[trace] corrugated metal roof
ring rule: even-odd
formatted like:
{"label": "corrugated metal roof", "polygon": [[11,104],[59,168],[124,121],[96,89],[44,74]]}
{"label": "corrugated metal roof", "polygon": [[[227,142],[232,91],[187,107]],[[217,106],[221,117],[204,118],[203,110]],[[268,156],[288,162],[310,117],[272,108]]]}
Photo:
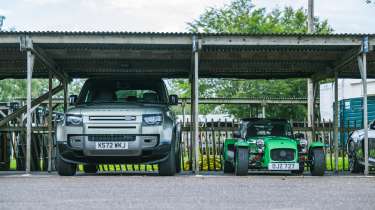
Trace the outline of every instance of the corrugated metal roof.
{"label": "corrugated metal roof", "polygon": [[181,32],[144,32],[122,31],[0,31],[0,34],[21,34],[52,35],[56,34],[57,35],[153,35],[164,36],[162,35],[169,36],[187,36],[185,35],[191,36],[195,35],[200,36],[305,36],[309,37],[314,36],[321,37],[340,36],[344,37],[357,36],[375,36],[375,34],[359,33],[328,33],[330,34],[314,33],[311,34],[307,33],[203,33]]}
{"label": "corrugated metal roof", "polygon": [[[25,53],[20,52],[18,36],[31,35],[34,45],[39,47],[62,69],[72,77],[117,76],[153,76],[169,78],[178,77],[188,77],[191,71],[192,51],[192,36],[196,35],[202,38],[202,50],[200,54],[199,77],[262,79],[304,78],[322,74],[332,76],[330,71],[341,59],[354,50],[360,49],[363,36],[369,36],[370,44],[375,44],[375,34],[312,34],[290,33],[201,33],[179,32],[144,32],[90,31],[20,31],[10,32],[2,31],[0,35],[0,78],[24,78],[26,65]],[[355,59],[340,70],[340,77],[360,77]],[[373,50],[368,56],[368,77],[375,77],[375,53]],[[49,77],[46,69],[37,59],[35,63],[34,77]]]}

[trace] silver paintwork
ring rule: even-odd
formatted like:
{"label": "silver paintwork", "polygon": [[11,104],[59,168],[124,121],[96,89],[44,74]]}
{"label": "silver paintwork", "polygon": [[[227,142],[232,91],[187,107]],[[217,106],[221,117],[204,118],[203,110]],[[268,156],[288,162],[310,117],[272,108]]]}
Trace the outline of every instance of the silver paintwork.
{"label": "silver paintwork", "polygon": [[[152,148],[160,144],[170,144],[173,138],[173,130],[176,125],[175,120],[175,116],[170,110],[168,104],[148,104],[136,103],[132,104],[122,103],[123,104],[114,103],[94,104],[87,105],[82,104],[68,110],[66,115],[81,115],[83,120],[82,126],[67,126],[64,120],[58,124],[56,133],[58,142],[70,145],[73,149],[82,150],[84,155],[89,156],[138,156],[142,155],[142,150]],[[135,141],[128,141],[128,149],[124,150],[96,150],[94,141],[89,141],[88,136],[76,136],[69,139],[67,135],[86,135],[95,134],[104,135],[121,134],[136,135]],[[150,126],[142,123],[144,114],[159,114],[163,115],[163,124]],[[166,96],[166,90],[163,90]]]}

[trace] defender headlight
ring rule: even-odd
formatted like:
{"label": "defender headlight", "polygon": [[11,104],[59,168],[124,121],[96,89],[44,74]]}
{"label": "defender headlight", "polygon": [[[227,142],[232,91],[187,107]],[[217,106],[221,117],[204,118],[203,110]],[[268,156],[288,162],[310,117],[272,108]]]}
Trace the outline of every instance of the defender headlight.
{"label": "defender headlight", "polygon": [[65,122],[67,127],[68,126],[82,126],[83,124],[82,115],[66,115]]}
{"label": "defender headlight", "polygon": [[147,114],[143,115],[143,125],[148,126],[161,125],[163,121],[163,115],[161,114]]}

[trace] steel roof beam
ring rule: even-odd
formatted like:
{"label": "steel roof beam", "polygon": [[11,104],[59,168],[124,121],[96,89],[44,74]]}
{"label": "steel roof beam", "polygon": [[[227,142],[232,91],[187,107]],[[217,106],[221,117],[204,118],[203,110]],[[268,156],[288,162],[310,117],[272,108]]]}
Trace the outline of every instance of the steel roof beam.
{"label": "steel roof beam", "polygon": [[349,46],[361,46],[362,36],[343,36],[342,37],[336,36],[307,36],[257,36],[211,36],[203,36],[202,44],[210,46],[287,46]]}
{"label": "steel roof beam", "polygon": [[32,37],[34,43],[43,44],[43,43],[50,44],[108,44],[131,45],[135,45],[139,44],[146,45],[184,45],[191,46],[192,40],[191,36],[187,36],[181,35],[182,36],[154,35],[118,35],[114,34],[102,35],[85,35],[79,34],[75,35],[55,34],[57,35],[41,34],[33,34]]}
{"label": "steel roof beam", "polygon": [[69,78],[67,74],[61,70],[54,60],[49,57],[40,47],[36,46],[32,39],[28,36],[20,36],[19,39],[20,47],[21,51],[31,51],[51,72],[61,81],[68,81]]}
{"label": "steel roof beam", "polygon": [[333,70],[336,71],[340,71],[341,67],[342,68],[351,62],[354,61],[361,52],[360,48],[356,47],[346,52],[345,53],[341,58],[341,59],[335,62],[334,62],[333,66]]}
{"label": "steel roof beam", "polygon": [[[302,99],[298,98],[292,99],[294,98],[284,98],[286,99],[278,98],[263,98],[265,99],[260,98],[256,99],[246,98],[199,98],[199,104],[307,104],[307,99]],[[180,104],[190,104],[190,98],[181,98],[179,101]],[[319,103],[319,100],[316,102]]]}

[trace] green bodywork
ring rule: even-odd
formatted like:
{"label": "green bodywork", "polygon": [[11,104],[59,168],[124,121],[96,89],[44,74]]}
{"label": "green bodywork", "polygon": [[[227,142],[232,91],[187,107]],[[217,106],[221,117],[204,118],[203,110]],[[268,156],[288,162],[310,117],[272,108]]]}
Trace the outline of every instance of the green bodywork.
{"label": "green bodywork", "polygon": [[[269,163],[276,162],[281,162],[279,161],[272,161],[270,151],[273,149],[283,148],[284,149],[292,149],[295,151],[294,160],[292,161],[286,161],[288,162],[295,163],[299,162],[298,157],[298,149],[297,145],[300,141],[284,137],[267,136],[263,137],[249,138],[244,140],[242,139],[226,139],[224,145],[224,159],[231,162],[235,162],[234,161],[235,148],[243,147],[247,147],[249,151],[249,163],[255,168],[263,168],[263,169],[268,167]],[[263,153],[259,153],[258,148],[256,141],[263,138],[264,144],[264,149]]]}
{"label": "green bodywork", "polygon": [[[290,137],[278,136],[255,136],[257,137],[241,138],[232,138],[226,139],[224,143],[223,156],[223,160],[232,163],[234,166],[235,162],[236,150],[241,147],[248,148],[249,154],[249,168],[258,169],[267,169],[270,163],[299,163],[303,169],[305,163],[308,162],[309,157],[309,153],[312,149],[319,148],[323,148],[324,144],[321,142],[314,142],[301,148],[299,139],[295,139]],[[272,160],[270,151],[274,149],[290,149],[294,150],[294,159],[287,161],[276,161]],[[264,146],[261,151],[259,145],[257,145],[257,141],[260,141],[263,140]]]}

